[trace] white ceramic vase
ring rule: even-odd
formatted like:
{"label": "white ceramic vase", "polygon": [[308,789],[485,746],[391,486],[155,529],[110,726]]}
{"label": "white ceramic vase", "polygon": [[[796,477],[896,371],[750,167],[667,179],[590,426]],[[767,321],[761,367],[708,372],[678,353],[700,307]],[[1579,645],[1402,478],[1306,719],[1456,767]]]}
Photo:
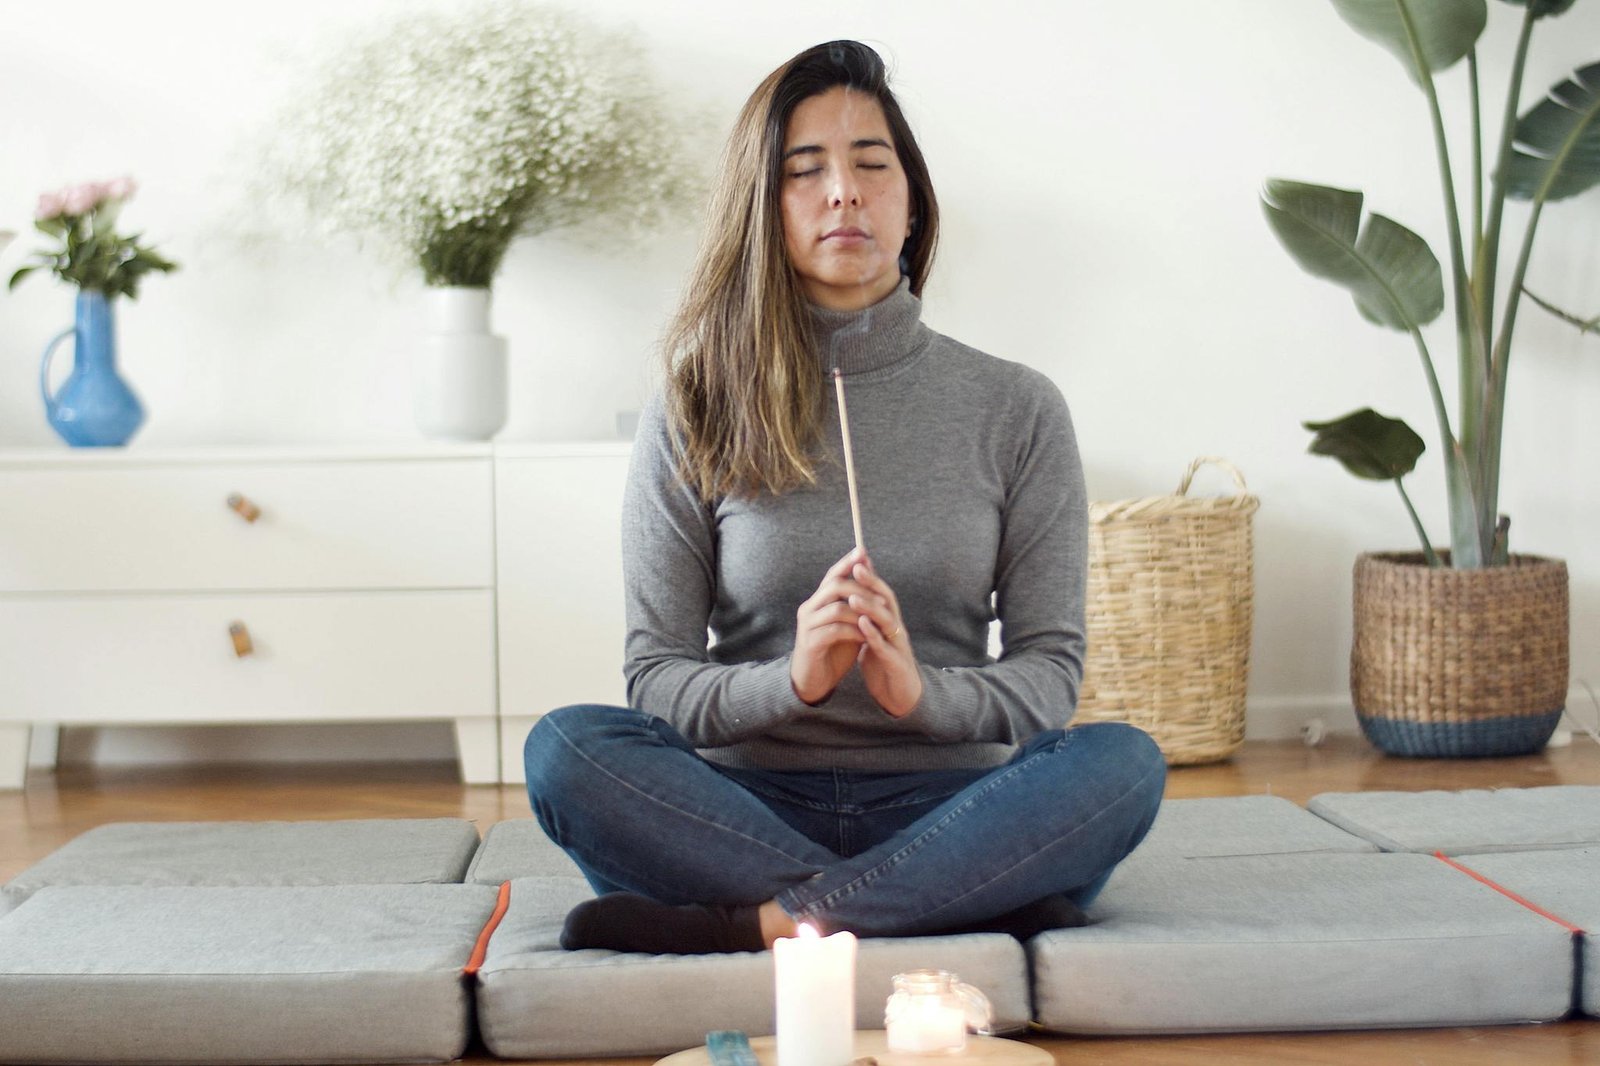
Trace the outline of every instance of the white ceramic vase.
{"label": "white ceramic vase", "polygon": [[507,341],[489,332],[490,288],[444,286],[427,288],[424,294],[426,329],[412,358],[414,414],[418,428],[426,437],[450,440],[488,440],[504,425],[507,417]]}

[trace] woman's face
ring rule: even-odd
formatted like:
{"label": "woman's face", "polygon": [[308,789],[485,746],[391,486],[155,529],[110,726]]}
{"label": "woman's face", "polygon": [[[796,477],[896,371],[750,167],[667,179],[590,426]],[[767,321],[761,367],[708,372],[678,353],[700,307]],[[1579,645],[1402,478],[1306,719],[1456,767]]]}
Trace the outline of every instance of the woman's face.
{"label": "woman's face", "polygon": [[787,254],[811,303],[835,310],[855,310],[874,304],[894,290],[900,280],[899,255],[909,232],[909,186],[879,102],[874,97],[839,86],[801,101],[790,116],[784,138],[782,166],[782,214]]}

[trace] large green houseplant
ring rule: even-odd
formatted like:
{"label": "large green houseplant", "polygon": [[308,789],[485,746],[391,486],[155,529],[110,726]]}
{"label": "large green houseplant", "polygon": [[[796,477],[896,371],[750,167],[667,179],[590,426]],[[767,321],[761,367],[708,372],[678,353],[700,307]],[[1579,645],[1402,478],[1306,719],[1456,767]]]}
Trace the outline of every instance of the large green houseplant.
{"label": "large green houseplant", "polygon": [[[1422,552],[1365,555],[1357,566],[1357,613],[1351,684],[1364,729],[1382,747],[1400,754],[1501,754],[1541,747],[1561,715],[1567,672],[1567,590],[1564,564],[1509,552],[1509,519],[1497,511],[1507,374],[1535,234],[1545,206],[1600,184],[1600,62],[1583,66],[1518,117],[1530,39],[1537,22],[1565,13],[1576,0],[1503,0],[1524,9],[1498,136],[1485,159],[1476,45],[1488,22],[1488,0],[1330,0],[1343,21],[1396,56],[1427,101],[1443,197],[1459,379],[1459,421],[1453,426],[1423,332],[1446,308],[1444,270],[1424,239],[1387,216],[1363,212],[1363,193],[1279,179],[1267,181],[1261,199],[1272,230],[1303,269],[1349,289],[1362,316],[1380,326],[1409,333],[1419,354],[1434,406],[1447,486],[1451,548],[1436,552],[1401,482],[1424,451],[1423,439],[1403,422],[1364,408],[1336,420],[1306,424],[1316,435],[1311,447],[1364,478],[1395,481],[1422,545]],[[1470,203],[1465,225],[1435,77],[1466,58],[1471,111]],[[1534,581],[1539,623],[1530,624],[1527,605],[1518,606],[1505,635],[1485,615],[1518,594],[1466,573],[1516,572],[1515,581]],[[1525,200],[1531,205],[1509,278],[1499,274],[1506,200]],[[1460,704],[1441,708],[1442,689],[1462,694]],[[1495,735],[1485,751],[1475,734]],[[1408,594],[1421,606],[1401,608]]]}

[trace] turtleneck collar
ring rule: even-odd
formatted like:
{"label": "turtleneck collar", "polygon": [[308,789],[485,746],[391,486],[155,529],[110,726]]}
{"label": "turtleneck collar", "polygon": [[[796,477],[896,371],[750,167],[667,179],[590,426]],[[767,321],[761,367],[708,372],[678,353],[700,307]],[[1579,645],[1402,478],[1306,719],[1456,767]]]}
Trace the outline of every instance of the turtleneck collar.
{"label": "turtleneck collar", "polygon": [[911,355],[923,342],[920,318],[921,300],[910,292],[910,277],[902,276],[896,289],[877,303],[858,310],[839,311],[808,304],[819,363],[825,374],[836,366],[846,375],[863,373],[887,367]]}

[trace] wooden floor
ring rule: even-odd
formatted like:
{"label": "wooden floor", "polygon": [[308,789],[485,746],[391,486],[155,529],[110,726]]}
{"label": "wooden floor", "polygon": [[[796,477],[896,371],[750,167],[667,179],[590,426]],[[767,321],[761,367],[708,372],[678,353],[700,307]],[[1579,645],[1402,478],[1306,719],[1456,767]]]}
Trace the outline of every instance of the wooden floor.
{"label": "wooden floor", "polygon": [[[318,819],[389,817],[461,817],[474,821],[482,833],[497,821],[531,815],[520,787],[466,786],[456,783],[454,765],[429,763],[346,766],[279,766],[112,769],[68,769],[55,774],[35,773],[22,792],[0,792],[0,880],[6,880],[86,829],[111,821]],[[1551,1025],[1312,1034],[1272,1034],[1144,1039],[1029,1037],[1063,1065],[1145,1063],[1202,1066],[1226,1064],[1445,1064],[1466,1066],[1600,1063],[1600,1021],[1572,1021]],[[1376,753],[1359,739],[1335,737],[1314,750],[1295,742],[1250,743],[1228,763],[1175,769],[1169,774],[1168,798],[1272,794],[1300,803],[1322,791],[1457,789],[1600,783],[1600,746],[1585,738],[1539,755],[1514,759],[1433,761],[1390,759]],[[502,1063],[475,1047],[466,1063]],[[650,1059],[586,1060],[644,1066]]]}

